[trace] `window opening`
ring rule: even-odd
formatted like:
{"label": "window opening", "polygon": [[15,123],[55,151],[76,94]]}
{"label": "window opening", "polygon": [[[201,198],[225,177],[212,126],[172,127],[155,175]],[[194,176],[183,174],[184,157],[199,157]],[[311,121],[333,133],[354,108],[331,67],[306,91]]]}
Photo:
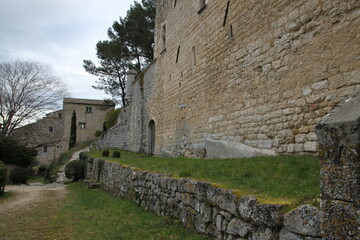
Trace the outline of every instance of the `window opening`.
{"label": "window opening", "polygon": [[79,122],[79,129],[85,129],[86,127],[86,123],[84,122]]}
{"label": "window opening", "polygon": [[165,50],[166,46],[166,26],[165,22],[162,26],[162,49]]}
{"label": "window opening", "polygon": [[193,65],[195,66],[196,64],[196,49],[194,45],[192,48]]}
{"label": "window opening", "polygon": [[176,7],[177,1],[178,0],[174,0],[174,7]]}
{"label": "window opening", "polygon": [[92,107],[86,107],[86,111],[84,112],[88,113],[92,113]]}
{"label": "window opening", "polygon": [[58,118],[61,119],[62,119],[62,113],[58,113]]}
{"label": "window opening", "polygon": [[233,37],[233,28],[231,24],[229,27],[229,32],[228,33],[230,38]]}
{"label": "window opening", "polygon": [[180,46],[178,46],[178,48],[176,58],[176,63],[178,63],[180,51]]}
{"label": "window opening", "polygon": [[44,146],[43,148],[43,152],[46,153],[48,150],[47,146]]}
{"label": "window opening", "polygon": [[227,5],[225,12],[224,18],[223,27],[225,27],[228,15],[230,3],[230,0],[229,2],[228,0]]}
{"label": "window opening", "polygon": [[53,132],[53,127],[51,126],[49,126],[49,132]]}

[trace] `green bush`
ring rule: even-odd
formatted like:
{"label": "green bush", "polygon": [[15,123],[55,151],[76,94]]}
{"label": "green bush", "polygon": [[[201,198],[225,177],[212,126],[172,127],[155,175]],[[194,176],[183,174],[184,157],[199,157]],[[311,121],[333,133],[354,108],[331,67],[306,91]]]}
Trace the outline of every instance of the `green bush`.
{"label": "green bush", "polygon": [[28,177],[28,170],[24,168],[18,167],[17,167],[10,171],[9,179],[12,184],[26,184]]}
{"label": "green bush", "polygon": [[114,110],[107,113],[105,117],[105,128],[107,128],[103,130],[105,130],[109,129],[115,125],[116,125],[120,111],[122,110],[120,109],[116,109],[118,110]]}
{"label": "green bush", "polygon": [[65,176],[70,179],[73,179],[73,182],[77,181],[84,178],[84,173],[85,165],[83,161],[79,160],[75,160],[68,163],[65,168]]}
{"label": "green bush", "polygon": [[121,154],[119,151],[114,151],[112,155],[113,158],[120,158]]}
{"label": "green bush", "polygon": [[79,159],[83,161],[86,160],[87,156],[85,152],[80,152],[79,155]]}
{"label": "green bush", "polygon": [[96,130],[94,134],[95,138],[96,137],[102,136],[100,135],[104,132],[97,130]]}
{"label": "green bush", "polygon": [[2,162],[0,160],[0,196],[4,191],[4,190],[7,180],[7,170],[6,165]]}
{"label": "green bush", "polygon": [[110,153],[109,150],[103,150],[102,153],[103,158],[104,157],[108,157]]}
{"label": "green bush", "polygon": [[37,150],[31,149],[17,143],[16,141],[8,139],[5,139],[0,141],[0,161],[1,161],[7,165],[14,165],[19,167],[23,167],[25,168],[29,166],[33,163],[35,158],[37,154]]}

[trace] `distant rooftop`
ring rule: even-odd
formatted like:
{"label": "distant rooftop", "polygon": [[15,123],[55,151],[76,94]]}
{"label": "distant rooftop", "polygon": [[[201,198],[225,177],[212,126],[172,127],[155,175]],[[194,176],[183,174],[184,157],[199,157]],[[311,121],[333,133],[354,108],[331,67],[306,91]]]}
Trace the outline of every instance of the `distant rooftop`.
{"label": "distant rooftop", "polygon": [[70,98],[64,98],[63,103],[79,104],[83,104],[100,105],[111,106],[115,106],[115,103],[113,101],[107,100],[102,100],[88,99]]}

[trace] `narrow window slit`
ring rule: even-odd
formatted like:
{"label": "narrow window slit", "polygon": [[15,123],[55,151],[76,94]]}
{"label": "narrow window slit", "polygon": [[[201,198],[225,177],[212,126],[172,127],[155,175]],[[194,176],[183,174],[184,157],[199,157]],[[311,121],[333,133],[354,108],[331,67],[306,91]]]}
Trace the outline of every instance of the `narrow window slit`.
{"label": "narrow window slit", "polygon": [[225,27],[228,15],[230,4],[230,0],[229,2],[228,0],[227,5],[225,12],[224,18],[223,27]]}
{"label": "narrow window slit", "polygon": [[178,46],[178,48],[176,58],[176,63],[178,63],[180,51],[180,46]]}

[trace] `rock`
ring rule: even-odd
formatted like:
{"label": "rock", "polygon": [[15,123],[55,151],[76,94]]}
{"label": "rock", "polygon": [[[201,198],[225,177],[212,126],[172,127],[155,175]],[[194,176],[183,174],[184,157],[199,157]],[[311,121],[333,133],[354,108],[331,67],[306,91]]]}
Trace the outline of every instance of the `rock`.
{"label": "rock", "polygon": [[240,220],[236,218],[235,218],[231,220],[227,226],[226,232],[229,234],[236,235],[236,236],[245,237],[249,232],[252,229],[251,224],[248,223]]}
{"label": "rock", "polygon": [[251,240],[278,240],[278,232],[269,228],[264,228],[266,229],[261,228],[256,231],[252,233],[252,237],[247,239]]}
{"label": "rock", "polygon": [[284,220],[284,226],[290,231],[299,234],[309,236],[318,237],[321,235],[320,232],[320,214],[319,210],[315,207],[313,207],[308,205],[304,205],[300,207],[285,215]]}
{"label": "rock", "polygon": [[251,216],[253,212],[255,206],[258,202],[255,196],[244,196],[242,197],[241,197],[238,203],[238,210],[241,217],[246,220],[249,221],[251,220]]}
{"label": "rock", "polygon": [[209,158],[221,159],[228,158],[234,158],[249,157],[269,155],[270,156],[275,156],[276,154],[274,150],[266,149],[260,149],[249,146],[241,143],[228,141],[214,140],[207,139],[206,141],[205,139],[205,146],[208,159]]}
{"label": "rock", "polygon": [[251,218],[257,225],[264,225],[270,227],[277,227],[282,225],[283,221],[283,216],[280,212],[280,210],[284,207],[283,205],[263,204],[261,205],[256,205],[254,208]]}
{"label": "rock", "polygon": [[220,209],[224,210],[234,215],[238,215],[237,212],[236,202],[237,200],[236,196],[229,191],[223,189],[210,187],[207,191],[207,198],[210,202],[211,204],[216,205],[220,207]]}
{"label": "rock", "polygon": [[300,235],[293,233],[284,228],[280,231],[279,238],[279,240],[304,240],[304,237]]}

